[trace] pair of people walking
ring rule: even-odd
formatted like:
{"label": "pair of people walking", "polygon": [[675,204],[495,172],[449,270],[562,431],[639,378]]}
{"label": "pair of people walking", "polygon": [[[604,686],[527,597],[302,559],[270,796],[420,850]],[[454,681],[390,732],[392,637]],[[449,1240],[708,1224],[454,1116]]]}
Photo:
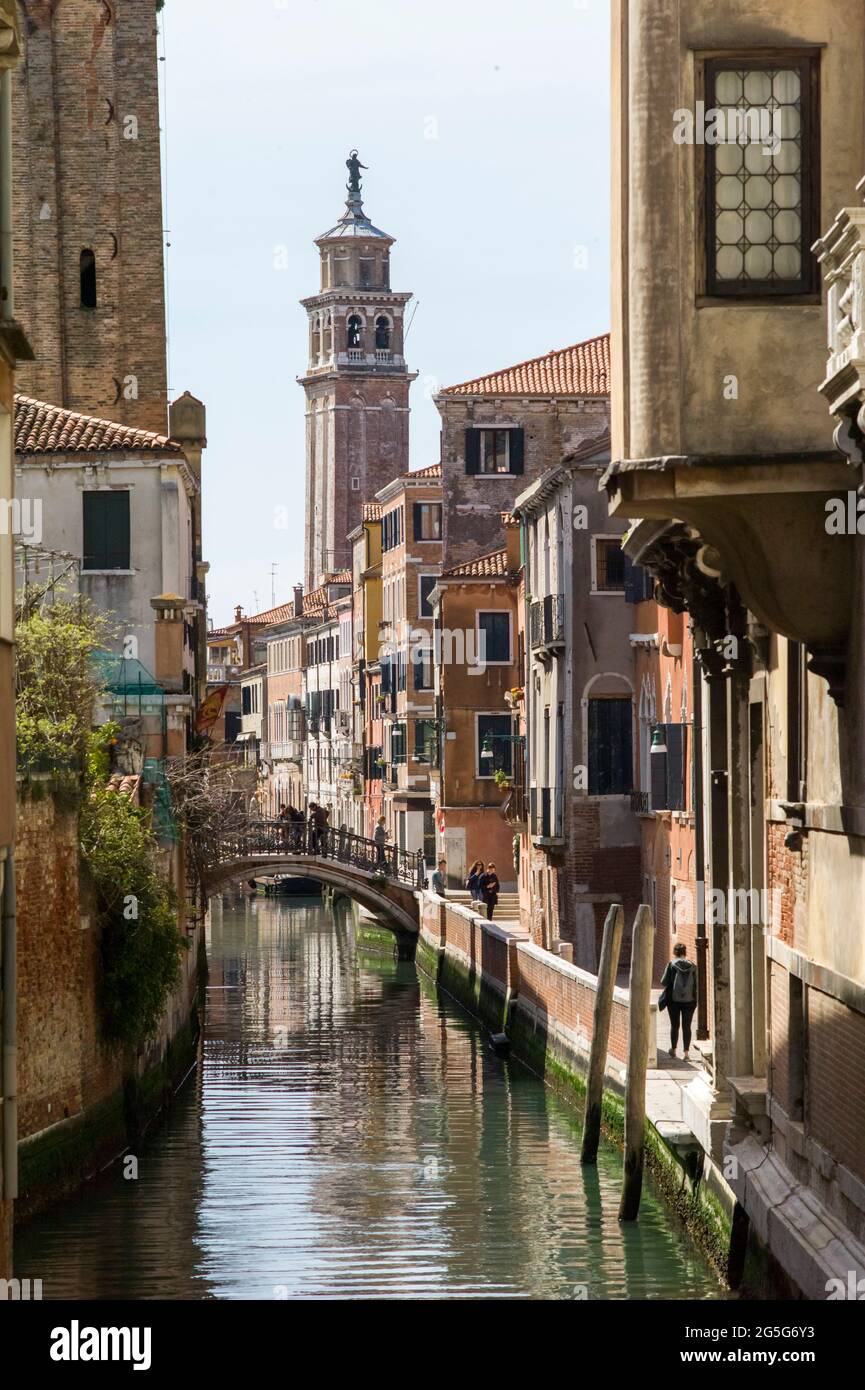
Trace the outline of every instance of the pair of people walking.
{"label": "pair of people walking", "polygon": [[695,964],[687,959],[687,947],[682,941],[673,947],[673,959],[668,963],[661,980],[662,991],[658,1007],[667,1009],[670,1021],[671,1038],[670,1057],[676,1056],[681,1023],[684,1060],[688,1060],[692,1037],[692,1019],[697,1005],[697,972]]}
{"label": "pair of people walking", "polygon": [[493,862],[489,862],[485,868],[482,860],[476,860],[471,867],[466,882],[466,886],[470,894],[472,901],[481,903],[485,906],[487,920],[492,920],[494,911],[497,904],[500,888],[500,882]]}

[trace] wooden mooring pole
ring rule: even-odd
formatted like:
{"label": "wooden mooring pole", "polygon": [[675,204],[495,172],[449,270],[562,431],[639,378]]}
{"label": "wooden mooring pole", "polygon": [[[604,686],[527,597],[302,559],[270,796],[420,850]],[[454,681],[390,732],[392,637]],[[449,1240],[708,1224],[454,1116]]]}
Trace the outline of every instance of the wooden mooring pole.
{"label": "wooden mooring pole", "polygon": [[650,1044],[651,1000],[654,926],[651,908],[644,904],[639,907],[633,929],[630,972],[629,1045],[625,1108],[623,1185],[619,1213],[620,1222],[635,1221],[638,1217],[643,1179],[646,1075]]}
{"label": "wooden mooring pole", "polygon": [[624,927],[624,913],[621,904],[612,904],[605,921],[593,1017],[593,1028],[588,1072],[584,1124],[581,1149],[581,1163],[596,1164],[601,1128],[602,1102],[613,998]]}

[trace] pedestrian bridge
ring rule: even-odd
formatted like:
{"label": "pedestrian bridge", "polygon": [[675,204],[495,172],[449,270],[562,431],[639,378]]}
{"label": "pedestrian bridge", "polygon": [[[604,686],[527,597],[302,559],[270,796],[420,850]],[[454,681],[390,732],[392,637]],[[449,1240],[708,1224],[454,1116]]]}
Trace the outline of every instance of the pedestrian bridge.
{"label": "pedestrian bridge", "polygon": [[423,853],[406,851],[395,846],[376,847],[374,841],[343,830],[316,831],[309,823],[251,818],[239,828],[234,827],[208,844],[203,876],[208,896],[231,882],[257,875],[296,874],[311,878],[358,901],[395,932],[419,933],[419,913],[416,892],[425,885]]}

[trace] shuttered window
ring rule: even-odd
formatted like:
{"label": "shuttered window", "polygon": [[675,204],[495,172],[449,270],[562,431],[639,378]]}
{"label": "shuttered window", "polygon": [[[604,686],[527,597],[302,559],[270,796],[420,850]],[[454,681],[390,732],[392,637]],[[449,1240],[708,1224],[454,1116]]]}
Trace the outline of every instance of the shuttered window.
{"label": "shuttered window", "polygon": [[590,698],[588,706],[588,790],[590,795],[628,794],[632,789],[632,702],[630,698]]}
{"label": "shuttered window", "polygon": [[483,475],[522,474],[524,470],[524,429],[515,427],[503,429],[466,429],[465,434],[465,451],[466,473]]}
{"label": "shuttered window", "polygon": [[687,724],[661,724],[653,727],[652,733],[653,743],[657,747],[656,732],[661,732],[661,745],[667,749],[665,753],[654,751],[650,754],[651,792],[650,809],[654,811],[668,810],[681,812],[687,808],[685,779],[687,744]]}
{"label": "shuttered window", "polygon": [[83,569],[88,570],[130,570],[130,493],[125,490],[100,490],[83,492]]}
{"label": "shuttered window", "polygon": [[418,541],[437,541],[441,539],[441,524],[442,508],[440,503],[414,503],[413,508],[413,540]]}
{"label": "shuttered window", "polygon": [[478,662],[506,664],[511,660],[510,613],[495,611],[479,611],[477,616],[478,630]]}

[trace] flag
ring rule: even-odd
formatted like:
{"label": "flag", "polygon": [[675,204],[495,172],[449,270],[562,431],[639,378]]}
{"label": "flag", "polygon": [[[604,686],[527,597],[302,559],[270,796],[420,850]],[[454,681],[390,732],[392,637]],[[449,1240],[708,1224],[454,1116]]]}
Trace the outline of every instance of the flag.
{"label": "flag", "polygon": [[196,733],[202,734],[208,733],[220,716],[229,689],[229,685],[222,685],[209,693],[199,707],[196,713],[195,724]]}

